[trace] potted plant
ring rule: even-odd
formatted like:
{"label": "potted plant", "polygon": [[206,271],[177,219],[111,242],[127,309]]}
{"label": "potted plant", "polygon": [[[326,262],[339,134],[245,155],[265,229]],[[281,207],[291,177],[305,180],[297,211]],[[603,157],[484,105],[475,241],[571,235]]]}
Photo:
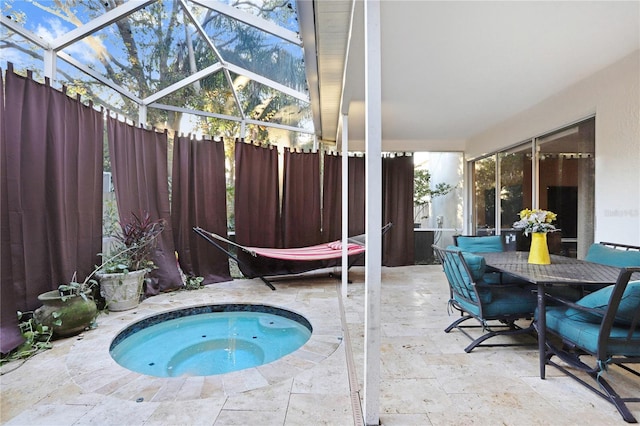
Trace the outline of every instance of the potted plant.
{"label": "potted plant", "polygon": [[128,218],[120,223],[120,230],[115,237],[116,241],[115,248],[107,255],[102,257],[106,259],[100,267],[97,273],[100,283],[100,293],[105,299],[107,308],[112,311],[122,311],[135,308],[139,303],[145,277],[148,272],[155,268],[152,258],[158,237],[165,228],[166,224],[165,219],[152,220],[148,212],[143,212],[139,215],[133,214]]}
{"label": "potted plant", "polygon": [[93,278],[95,270],[82,281],[78,283],[75,272],[69,284],[61,284],[58,289],[40,294],[37,299],[44,305],[34,311],[33,316],[36,323],[51,330],[54,337],[66,337],[75,335],[83,331],[93,323],[98,311],[96,304],[93,298],[93,289],[97,283]]}

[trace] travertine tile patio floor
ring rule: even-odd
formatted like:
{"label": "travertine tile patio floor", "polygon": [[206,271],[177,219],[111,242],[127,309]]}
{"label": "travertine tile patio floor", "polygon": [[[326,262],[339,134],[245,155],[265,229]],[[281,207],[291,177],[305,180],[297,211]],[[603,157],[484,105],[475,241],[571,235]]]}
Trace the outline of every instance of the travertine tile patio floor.
{"label": "travertine tile patio floor", "polygon": [[[343,302],[350,339],[343,337],[337,282],[322,275],[311,279],[276,282],[277,291],[271,291],[258,280],[241,280],[209,286],[201,290],[169,293],[146,299],[136,310],[100,315],[97,328],[77,337],[56,341],[53,349],[36,356],[17,369],[0,377],[2,425],[352,425],[360,416],[354,413],[352,401],[363,396],[364,270],[355,267],[350,273],[349,295]],[[447,334],[442,331],[452,320],[446,309],[448,290],[440,265],[383,268],[381,319],[381,355],[380,420],[383,425],[604,425],[625,424],[613,406],[552,368],[548,368],[546,380],[539,380],[536,346],[480,348],[467,355],[463,350],[469,341],[457,331]],[[129,323],[161,311],[196,305],[232,302],[266,304],[287,308],[305,315],[315,328],[311,340],[299,350],[280,360],[264,366],[225,375],[202,377],[155,378],[131,372],[117,365],[107,354],[112,337]],[[640,395],[640,382],[612,371],[612,379],[629,393]],[[349,376],[347,357],[352,352],[355,367]],[[640,419],[640,404],[631,404],[634,415]],[[3,372],[16,366],[8,363]],[[345,347],[350,340],[352,351]]]}

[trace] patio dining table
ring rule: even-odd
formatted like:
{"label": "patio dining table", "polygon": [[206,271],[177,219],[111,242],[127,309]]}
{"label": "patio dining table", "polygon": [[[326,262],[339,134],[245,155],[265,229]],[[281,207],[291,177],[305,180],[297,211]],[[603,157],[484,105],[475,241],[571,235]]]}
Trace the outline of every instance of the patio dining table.
{"label": "patio dining table", "polygon": [[477,253],[484,256],[487,265],[493,269],[521,279],[537,286],[537,299],[538,313],[535,325],[538,335],[540,374],[541,379],[545,378],[546,357],[545,352],[546,326],[545,287],[560,285],[604,285],[615,284],[620,272],[620,268],[557,255],[551,255],[551,264],[547,265],[528,264],[528,252],[513,252]]}

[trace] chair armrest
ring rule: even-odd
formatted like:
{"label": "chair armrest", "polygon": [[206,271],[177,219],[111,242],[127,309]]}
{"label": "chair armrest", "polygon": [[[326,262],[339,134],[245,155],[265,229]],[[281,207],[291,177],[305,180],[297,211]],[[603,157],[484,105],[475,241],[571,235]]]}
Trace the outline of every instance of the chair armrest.
{"label": "chair armrest", "polygon": [[606,309],[592,308],[586,307],[573,302],[566,299],[549,294],[545,292],[545,298],[565,306],[568,308],[572,308],[581,312],[588,313],[598,316],[604,317],[606,313]]}

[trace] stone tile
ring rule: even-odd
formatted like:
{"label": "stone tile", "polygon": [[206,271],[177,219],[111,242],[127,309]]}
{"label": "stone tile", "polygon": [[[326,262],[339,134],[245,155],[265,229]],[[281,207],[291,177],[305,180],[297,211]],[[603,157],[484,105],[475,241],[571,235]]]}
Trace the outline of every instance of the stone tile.
{"label": "stone tile", "polygon": [[[1,375],[0,423],[11,425],[70,425],[99,424],[156,425],[173,424],[244,425],[248,424],[281,425],[353,425],[353,418],[345,346],[336,291],[340,283],[324,277],[275,283],[278,290],[272,292],[258,280],[240,280],[208,286],[198,291],[166,293],[145,300],[134,310],[98,316],[98,327],[77,337],[54,341],[54,349],[39,354],[11,373],[5,373],[11,365],[3,366]],[[461,332],[444,333],[443,329],[457,317],[447,313],[448,288],[440,265],[382,268],[381,345],[380,419],[383,425],[525,425],[624,424],[615,407],[552,367],[548,367],[546,381],[538,378],[538,355],[536,347],[479,348],[468,354],[463,351],[470,341]],[[169,309],[217,303],[243,303],[264,304],[290,309],[307,317],[315,327],[309,345],[272,363],[243,371],[206,377],[154,378],[125,370],[111,359],[108,348],[113,337],[130,323]],[[348,288],[348,297],[343,300],[359,389],[362,393],[364,379],[364,268],[355,267],[349,274],[357,279]],[[615,385],[631,396],[639,394],[640,380],[612,367],[607,373]],[[633,413],[640,419],[640,404],[629,404]]]}
{"label": "stone tile", "polygon": [[157,408],[144,423],[145,426],[188,425],[192,426],[207,425],[213,425],[220,414],[225,401],[224,398],[215,399],[211,398],[203,399],[183,401],[165,402],[157,404]]}
{"label": "stone tile", "polygon": [[381,403],[380,412],[387,414],[411,414],[428,413],[434,411],[440,411],[451,412],[455,411],[455,406],[449,397],[440,387],[439,382],[435,379],[421,379],[408,378],[404,379],[391,379],[382,381],[380,388],[380,399]]}
{"label": "stone tile", "polygon": [[297,375],[294,379],[292,392],[297,393],[315,393],[339,395],[349,396],[349,386],[348,375],[346,365],[346,359],[343,347],[340,347],[337,351],[323,362],[311,369],[306,370]]}
{"label": "stone tile", "polygon": [[144,425],[157,408],[157,404],[146,402],[137,403],[114,398],[106,398],[103,403],[94,407],[90,410],[81,418],[72,425],[76,426],[115,425]]}
{"label": "stone tile", "polygon": [[286,412],[289,401],[289,395],[291,391],[292,383],[293,379],[289,379],[280,383],[250,391],[245,392],[232,395],[228,397],[224,407],[225,411],[258,411],[262,412],[273,411],[281,411]]}
{"label": "stone tile", "polygon": [[227,410],[222,410],[219,415],[215,420],[215,426],[236,426],[259,425],[281,425],[285,424],[286,411],[259,411],[251,410],[247,411]]}
{"label": "stone tile", "polygon": [[383,413],[380,417],[380,421],[381,425],[388,426],[429,426],[433,424],[426,413],[422,414],[391,414]]}
{"label": "stone tile", "polygon": [[304,425],[353,425],[353,414],[349,399],[339,395],[315,394],[302,394],[292,393],[284,424],[293,426]]}
{"label": "stone tile", "polygon": [[43,404],[45,405],[36,405],[28,409],[23,411],[19,414],[3,424],[9,426],[26,426],[24,425],[36,426],[40,425],[47,426],[53,425],[60,426],[69,426],[77,424],[93,407],[84,405]]}

